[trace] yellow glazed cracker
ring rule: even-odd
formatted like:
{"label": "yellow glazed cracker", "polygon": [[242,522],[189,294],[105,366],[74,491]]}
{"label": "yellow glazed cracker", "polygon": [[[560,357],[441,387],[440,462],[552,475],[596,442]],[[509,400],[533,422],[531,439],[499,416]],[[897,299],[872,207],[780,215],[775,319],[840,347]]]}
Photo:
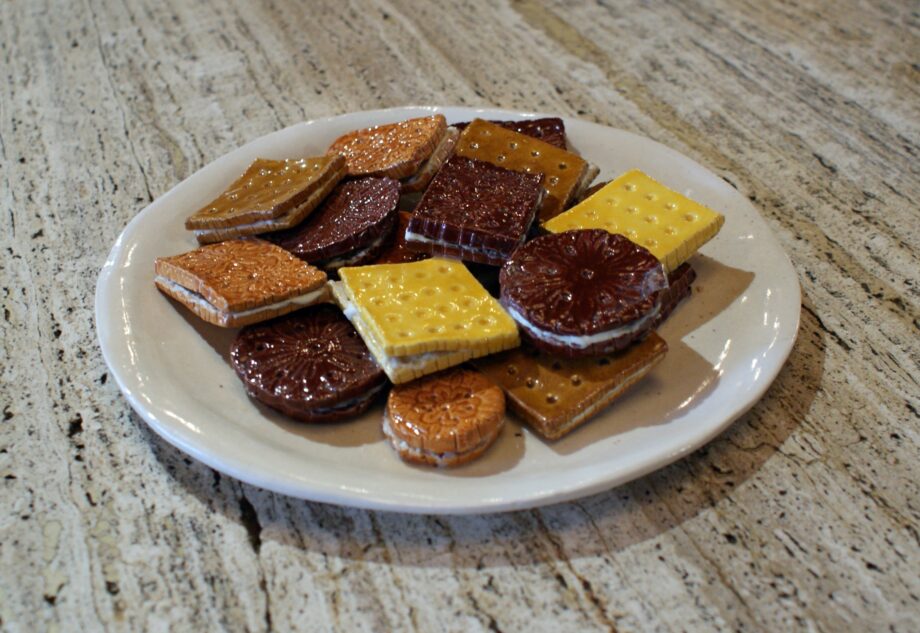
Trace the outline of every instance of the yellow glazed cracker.
{"label": "yellow glazed cracker", "polygon": [[516,323],[460,262],[443,259],[430,259],[417,262],[341,268],[339,274],[345,295],[357,311],[383,354],[399,357],[435,352],[466,350],[474,357],[497,352],[519,345]]}
{"label": "yellow glazed cracker", "polygon": [[574,207],[543,224],[546,230],[556,233],[574,229],[601,229],[624,235],[634,242],[646,248],[660,260],[667,272],[671,272],[692,256],[696,251],[717,234],[724,222],[724,216],[664,186],[637,169],[620,176]]}

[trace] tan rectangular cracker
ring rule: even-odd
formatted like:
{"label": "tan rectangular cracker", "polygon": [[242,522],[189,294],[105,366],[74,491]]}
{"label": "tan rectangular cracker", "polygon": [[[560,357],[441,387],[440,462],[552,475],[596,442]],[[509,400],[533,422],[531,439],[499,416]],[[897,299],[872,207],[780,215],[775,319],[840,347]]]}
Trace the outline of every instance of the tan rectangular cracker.
{"label": "tan rectangular cracker", "polygon": [[531,348],[520,348],[498,355],[476,360],[472,363],[504,390],[511,410],[545,438],[552,440],[558,439],[589,420],[647,374],[664,357],[668,345],[655,333],[650,333],[644,340],[617,354],[594,358],[564,359],[537,352]]}
{"label": "tan rectangular cracker", "polygon": [[580,195],[597,173],[597,169],[578,155],[526,135],[518,133],[480,119],[475,119],[461,134],[455,149],[455,154],[469,158],[489,162],[503,168],[530,173],[541,173],[545,175],[544,184],[547,194],[538,213],[538,220],[542,222],[554,217],[566,209]]}
{"label": "tan rectangular cracker", "polygon": [[258,159],[220,195],[186,219],[186,229],[206,232],[224,230],[284,218],[289,227],[301,220],[321,202],[322,196],[316,196],[320,191],[328,192],[345,174],[345,158],[337,155],[327,155],[318,157],[282,160]]}
{"label": "tan rectangular cracker", "polygon": [[237,313],[268,306],[321,289],[326,281],[326,273],[300,260],[281,248],[263,240],[244,239],[228,241],[206,246],[178,255],[156,259],[155,266],[158,287],[192,309],[201,316],[200,311],[189,304],[195,298],[172,288],[170,282],[196,295],[222,313]]}
{"label": "tan rectangular cracker", "polygon": [[438,114],[433,116],[410,119],[405,121],[356,130],[337,138],[330,146],[328,152],[343,155],[346,159],[348,174],[352,176],[385,176],[400,180],[416,173],[422,163],[430,157],[446,133],[447,125],[445,116]]}

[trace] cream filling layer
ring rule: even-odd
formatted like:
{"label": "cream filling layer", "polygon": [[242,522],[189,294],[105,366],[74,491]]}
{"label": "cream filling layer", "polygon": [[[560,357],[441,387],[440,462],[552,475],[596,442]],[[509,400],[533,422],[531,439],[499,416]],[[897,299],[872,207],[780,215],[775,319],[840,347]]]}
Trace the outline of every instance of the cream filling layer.
{"label": "cream filling layer", "polygon": [[366,247],[356,251],[352,251],[350,255],[330,259],[321,263],[321,268],[336,270],[342,267],[348,266],[364,257],[366,253],[381,245],[388,236],[386,233],[378,237]]}
{"label": "cream filling layer", "polygon": [[306,294],[250,309],[238,311],[222,311],[208,301],[201,295],[190,290],[163,276],[157,275],[154,280],[167,287],[172,292],[209,313],[215,315],[225,314],[231,317],[241,318],[267,311],[271,311],[294,305],[307,306],[317,302],[326,291],[325,285]]}
{"label": "cream filling layer", "polygon": [[[482,253],[489,257],[503,258],[506,259],[510,255],[488,248],[477,248],[461,245],[457,243],[449,242],[442,240],[436,240],[429,238],[417,233],[407,231],[405,235],[406,242],[414,242],[430,244],[437,246],[453,247],[466,252],[477,252]],[[515,248],[519,247],[525,240],[526,234],[518,242]]]}
{"label": "cream filling layer", "polygon": [[641,331],[649,325],[659,313],[661,306],[660,300],[649,313],[638,319],[620,327],[589,335],[573,335],[559,334],[538,328],[525,319],[516,309],[510,306],[503,306],[516,322],[536,338],[552,344],[560,345],[582,349],[598,343],[606,342],[623,336]]}
{"label": "cream filling layer", "polygon": [[378,363],[389,376],[399,371],[406,369],[420,371],[431,367],[434,361],[439,358],[458,354],[458,351],[438,351],[398,357],[384,353],[382,346],[366,323],[355,305],[348,297],[341,282],[330,282],[337,300],[344,315],[367,340],[365,341]]}

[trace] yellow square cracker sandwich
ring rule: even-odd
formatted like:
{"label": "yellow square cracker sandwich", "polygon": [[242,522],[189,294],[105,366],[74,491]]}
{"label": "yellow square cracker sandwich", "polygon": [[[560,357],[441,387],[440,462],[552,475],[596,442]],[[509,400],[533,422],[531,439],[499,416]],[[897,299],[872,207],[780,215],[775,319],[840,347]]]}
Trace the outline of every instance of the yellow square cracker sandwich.
{"label": "yellow square cracker sandwich", "polygon": [[341,268],[339,272],[340,281],[330,284],[335,298],[392,382],[398,384],[456,365],[470,359],[502,351],[520,345],[516,323],[460,262],[446,259],[430,259],[418,262]]}
{"label": "yellow square cracker sandwich", "polygon": [[664,186],[638,170],[632,170],[615,179],[575,206],[544,224],[545,229],[555,234],[574,229],[604,229],[611,233],[619,233],[647,249],[661,261],[666,272],[671,273],[718,233],[724,222],[724,216]]}
{"label": "yellow square cracker sandwich", "polygon": [[185,223],[186,230],[193,230],[199,243],[211,243],[242,236],[252,235],[290,228],[300,223],[312,212],[346,174],[345,157],[331,154],[317,157],[285,160],[257,159],[223,192],[188,218]]}
{"label": "yellow square cracker sandwich", "polygon": [[557,215],[577,200],[597,174],[599,170],[576,154],[529,136],[521,134],[481,119],[476,119],[465,128],[457,142],[455,153],[466,158],[488,162],[506,169],[535,174],[544,173],[544,186],[546,193],[537,215],[539,221],[544,222]]}
{"label": "yellow square cracker sandwich", "polygon": [[155,262],[155,283],[159,290],[182,304],[205,321],[223,327],[239,327],[273,318],[327,300],[326,273],[300,260],[281,248],[265,241],[256,239],[238,239],[204,246],[175,256],[157,258]]}

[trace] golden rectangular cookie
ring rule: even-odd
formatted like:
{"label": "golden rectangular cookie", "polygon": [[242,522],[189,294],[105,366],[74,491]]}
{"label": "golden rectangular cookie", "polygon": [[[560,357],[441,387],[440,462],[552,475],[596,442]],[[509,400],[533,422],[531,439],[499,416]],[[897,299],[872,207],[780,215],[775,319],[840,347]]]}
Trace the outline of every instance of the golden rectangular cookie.
{"label": "golden rectangular cookie", "polygon": [[245,239],[228,241],[201,247],[179,255],[157,258],[155,262],[155,283],[161,291],[182,303],[204,320],[225,327],[234,327],[274,317],[327,299],[326,273],[300,260],[278,246],[262,240]]}
{"label": "golden rectangular cookie", "polygon": [[400,179],[412,176],[431,155],[441,142],[447,129],[445,116],[438,114],[433,116],[410,119],[405,121],[352,131],[336,139],[330,146],[328,152],[344,155],[349,176],[383,176]]}
{"label": "golden rectangular cookie", "polygon": [[476,360],[472,363],[505,391],[510,409],[546,439],[558,439],[589,420],[606,407],[649,372],[664,357],[668,345],[655,333],[651,333],[642,341],[617,354],[593,358],[569,359],[556,358],[529,348],[520,348],[495,356]]}
{"label": "golden rectangular cookie", "polygon": [[386,356],[402,357],[439,352],[470,352],[474,356],[494,353],[519,345],[519,337],[515,322],[460,262],[446,259],[430,259],[412,263],[386,264],[340,269],[341,289],[344,296],[365,323],[369,338]]}
{"label": "golden rectangular cookie", "polygon": [[556,216],[575,200],[597,174],[597,169],[577,155],[529,136],[515,132],[481,119],[476,119],[462,132],[455,148],[455,154],[472,159],[485,161],[507,169],[532,173],[541,173],[545,175],[544,184],[547,194],[538,213],[538,220],[544,222]]}
{"label": "golden rectangular cookie", "polygon": [[615,179],[575,206],[544,224],[546,230],[556,233],[574,229],[601,229],[624,235],[634,242],[646,248],[660,260],[668,273],[675,270],[707,242],[716,235],[724,223],[724,216],[670,189],[638,170],[632,170]]}
{"label": "golden rectangular cookie", "polygon": [[258,233],[292,226],[306,217],[345,174],[345,159],[335,154],[317,157],[285,160],[256,159],[223,193],[186,219],[185,228],[204,234],[223,232],[226,236],[242,227],[255,225]]}

